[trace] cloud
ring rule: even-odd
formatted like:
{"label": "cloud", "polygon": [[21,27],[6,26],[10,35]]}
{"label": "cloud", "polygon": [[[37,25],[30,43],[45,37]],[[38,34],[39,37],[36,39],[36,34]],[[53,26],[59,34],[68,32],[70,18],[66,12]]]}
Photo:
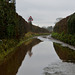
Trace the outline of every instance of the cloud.
{"label": "cloud", "polygon": [[17,0],[16,3],[16,9],[17,13],[18,13],[24,18],[27,20],[29,16],[32,16],[34,20],[33,23],[38,24],[41,26],[46,25],[46,26],[49,25],[54,25],[54,23],[56,19],[56,18],[61,17],[65,17],[73,13],[74,13],[75,9],[75,0],[30,0],[32,1],[28,0]]}

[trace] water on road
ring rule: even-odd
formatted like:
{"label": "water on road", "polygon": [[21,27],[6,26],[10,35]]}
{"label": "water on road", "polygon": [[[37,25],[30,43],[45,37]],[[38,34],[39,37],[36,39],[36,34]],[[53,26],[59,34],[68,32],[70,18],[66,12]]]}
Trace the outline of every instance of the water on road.
{"label": "water on road", "polygon": [[[1,64],[0,65],[0,75],[75,75],[75,50],[71,50],[75,48],[73,47],[68,45],[61,42],[57,40],[55,40],[49,36],[40,36],[38,37],[33,39],[29,42],[28,43],[24,43],[20,46],[17,49],[16,47],[16,51],[11,55],[11,54],[9,55],[7,60],[3,60],[5,61]],[[63,45],[60,45],[61,44]]]}
{"label": "water on road", "polygon": [[66,62],[62,62],[62,61],[56,52],[55,48],[54,47],[53,41],[52,41],[46,37],[38,37],[38,39],[42,40],[40,41],[43,41],[38,44],[34,46],[33,45],[31,52],[32,50],[32,56],[29,56],[28,52],[27,54],[23,61],[21,66],[18,71],[17,75],[26,75],[24,74],[29,75],[75,75],[75,64],[74,63]]}

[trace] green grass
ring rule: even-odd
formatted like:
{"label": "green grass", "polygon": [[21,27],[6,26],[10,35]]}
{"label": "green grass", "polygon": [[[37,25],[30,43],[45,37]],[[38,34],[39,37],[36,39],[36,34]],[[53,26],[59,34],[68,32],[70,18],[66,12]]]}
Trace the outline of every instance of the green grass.
{"label": "green grass", "polygon": [[63,31],[61,34],[53,32],[52,35],[52,37],[62,41],[71,45],[75,46],[75,35],[68,34],[64,34]]}
{"label": "green grass", "polygon": [[49,35],[49,33],[39,33],[41,34],[29,32],[27,33],[26,33],[24,38],[20,39],[20,41],[18,41],[14,39],[2,39],[2,41],[0,43],[0,61],[2,61],[6,56],[12,52],[14,52],[16,47],[20,46],[21,44],[25,42],[27,44],[30,42],[32,41],[30,41],[32,37],[36,36],[45,35]]}
{"label": "green grass", "polygon": [[55,50],[61,60],[62,59],[64,61],[65,61],[69,62],[70,59],[70,63],[71,62],[75,62],[75,51],[67,47],[64,47],[59,44],[55,43],[53,43]]}

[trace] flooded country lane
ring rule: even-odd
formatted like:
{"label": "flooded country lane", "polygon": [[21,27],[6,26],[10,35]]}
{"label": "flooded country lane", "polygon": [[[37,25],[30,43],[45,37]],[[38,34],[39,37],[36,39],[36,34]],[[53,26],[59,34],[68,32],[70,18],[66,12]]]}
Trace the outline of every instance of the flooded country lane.
{"label": "flooded country lane", "polygon": [[[16,49],[16,50],[13,55],[11,52],[6,59],[8,60],[4,60],[2,64],[0,64],[0,75],[16,75],[16,73],[17,73],[20,66],[21,66],[22,62],[24,59],[27,53],[28,52],[32,53],[31,52],[32,47],[42,41],[39,41],[41,40],[34,38],[36,39],[32,39],[31,42],[27,43],[29,42],[25,43],[24,43],[17,48]],[[31,55],[30,53],[29,55]]]}
{"label": "flooded country lane", "polygon": [[67,44],[59,45],[62,44],[53,39],[49,37],[51,36],[40,36],[36,38],[35,37],[32,41],[31,39],[31,42],[25,44],[24,42],[20,47],[18,47],[15,53],[6,61],[5,61],[1,64],[0,65],[0,75],[75,75],[75,50],[73,50],[67,47],[65,47],[66,45]]}

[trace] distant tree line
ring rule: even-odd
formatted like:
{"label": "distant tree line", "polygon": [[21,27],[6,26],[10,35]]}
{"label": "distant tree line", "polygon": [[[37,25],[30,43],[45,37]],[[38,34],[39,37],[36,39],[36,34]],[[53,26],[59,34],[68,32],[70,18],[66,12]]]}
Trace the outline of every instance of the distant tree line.
{"label": "distant tree line", "polygon": [[8,4],[5,2],[1,3],[0,4],[0,39],[9,38],[19,39],[20,38],[24,36],[26,34],[24,33],[31,32],[40,33],[44,33],[48,32],[48,31],[44,29],[37,26],[32,25],[28,23],[19,15],[15,12],[15,8],[14,4]]}
{"label": "distant tree line", "polygon": [[50,32],[54,31],[53,30],[53,27],[52,26],[48,26],[48,27],[43,26],[42,28],[48,30]]}

